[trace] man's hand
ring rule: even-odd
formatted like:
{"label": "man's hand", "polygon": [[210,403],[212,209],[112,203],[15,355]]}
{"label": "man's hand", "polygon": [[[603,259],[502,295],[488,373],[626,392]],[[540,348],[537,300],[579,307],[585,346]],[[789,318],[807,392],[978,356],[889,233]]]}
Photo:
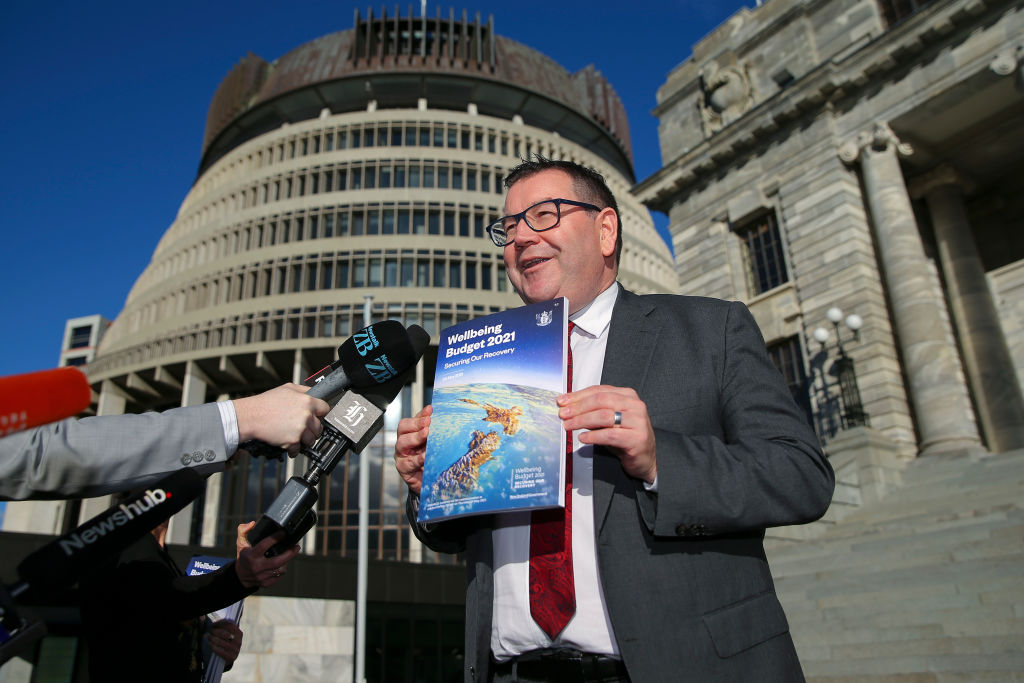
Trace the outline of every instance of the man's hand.
{"label": "man's hand", "polygon": [[243,633],[237,624],[229,620],[220,620],[211,625],[208,636],[211,650],[225,661],[227,668],[237,659],[240,651]]}
{"label": "man's hand", "polygon": [[[657,473],[655,437],[646,406],[633,389],[603,385],[596,385],[558,397],[559,415],[566,430],[590,430],[579,432],[580,443],[605,446],[618,457],[625,472],[629,475],[650,484],[654,483]],[[622,415],[620,425],[615,425],[616,411]]]}
{"label": "man's hand", "polygon": [[272,558],[265,557],[265,553],[283,537],[283,531],[261,540],[255,547],[249,544],[246,535],[255,525],[255,521],[237,526],[235,569],[240,581],[245,588],[273,586],[286,572],[285,565],[298,554],[300,547],[296,545],[284,552]]}
{"label": "man's hand", "polygon": [[413,494],[419,495],[421,487],[427,436],[429,431],[430,417],[432,413],[432,406],[428,405],[420,411],[414,417],[401,419],[398,426],[398,434],[394,456],[397,470]]}
{"label": "man's hand", "polygon": [[302,444],[311,444],[321,434],[322,426],[319,418],[331,411],[329,404],[323,400],[305,395],[309,388],[289,383],[255,396],[234,400],[239,432],[239,443],[255,439],[288,451],[293,456],[299,452]]}

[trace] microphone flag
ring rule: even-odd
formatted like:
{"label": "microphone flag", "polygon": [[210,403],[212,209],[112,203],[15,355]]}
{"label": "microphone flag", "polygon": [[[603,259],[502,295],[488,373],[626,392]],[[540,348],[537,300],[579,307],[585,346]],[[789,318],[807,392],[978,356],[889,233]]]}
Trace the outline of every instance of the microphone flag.
{"label": "microphone flag", "polygon": [[16,569],[19,577],[34,593],[59,590],[68,587],[85,574],[96,569],[197,498],[205,486],[205,479],[192,469],[181,469],[157,481],[151,486],[87,521],[74,530],[52,541],[23,559]]}

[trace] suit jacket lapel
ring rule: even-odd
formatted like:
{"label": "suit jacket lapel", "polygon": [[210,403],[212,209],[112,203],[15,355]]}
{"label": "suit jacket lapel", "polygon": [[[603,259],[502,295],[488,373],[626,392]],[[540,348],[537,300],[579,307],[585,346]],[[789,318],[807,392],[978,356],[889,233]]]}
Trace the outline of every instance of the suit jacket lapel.
{"label": "suit jacket lapel", "polygon": [[[613,311],[602,373],[602,384],[624,387],[631,387],[641,393],[656,345],[661,327],[649,318],[654,306],[621,287]],[[609,454],[595,451],[593,494],[595,528],[599,533],[603,526],[617,482],[626,484],[626,477],[617,458]]]}

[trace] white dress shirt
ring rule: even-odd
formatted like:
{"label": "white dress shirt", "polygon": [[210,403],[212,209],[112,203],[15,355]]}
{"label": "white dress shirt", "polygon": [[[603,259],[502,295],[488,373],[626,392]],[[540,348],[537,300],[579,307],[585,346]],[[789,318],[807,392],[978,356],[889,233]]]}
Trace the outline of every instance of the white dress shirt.
{"label": "white dress shirt", "polygon": [[[619,652],[607,612],[596,557],[596,541],[593,517],[593,446],[580,444],[577,431],[573,433],[572,527],[573,572],[576,597],[576,614],[553,642],[532,619],[529,606],[529,570],[530,512],[499,514],[492,536],[494,549],[494,599],[491,638],[491,649],[497,659],[502,661],[531,650],[553,647],[562,647],[618,657]],[[576,325],[570,340],[573,357],[573,390],[600,384],[612,312],[618,291],[618,285],[614,283],[589,304],[570,318]]]}
{"label": "white dress shirt", "polygon": [[232,400],[217,401],[217,406],[219,411],[224,432],[226,453],[230,456],[237,450],[239,443],[239,431],[237,421],[237,416]]}

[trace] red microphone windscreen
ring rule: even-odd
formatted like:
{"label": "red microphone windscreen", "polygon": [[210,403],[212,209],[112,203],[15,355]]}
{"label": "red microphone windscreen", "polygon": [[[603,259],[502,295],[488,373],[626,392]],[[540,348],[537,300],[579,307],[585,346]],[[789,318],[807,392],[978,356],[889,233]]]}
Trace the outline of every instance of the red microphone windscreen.
{"label": "red microphone windscreen", "polygon": [[0,436],[74,416],[88,408],[91,400],[91,388],[85,375],[75,367],[65,367],[55,369],[9,376],[0,378]]}

